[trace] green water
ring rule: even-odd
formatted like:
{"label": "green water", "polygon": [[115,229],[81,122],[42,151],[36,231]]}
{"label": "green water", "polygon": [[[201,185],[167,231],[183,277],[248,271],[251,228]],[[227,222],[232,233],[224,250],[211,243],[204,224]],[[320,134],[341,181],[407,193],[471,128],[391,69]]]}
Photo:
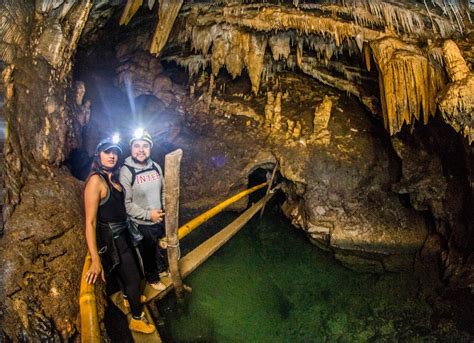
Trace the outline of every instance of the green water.
{"label": "green water", "polygon": [[294,228],[273,208],[262,220],[254,219],[235,237],[184,281],[193,288],[192,294],[187,296],[185,305],[178,308],[174,302],[174,295],[160,303],[160,312],[166,325],[161,328],[165,340],[176,342],[323,342],[436,341],[431,332],[430,317],[432,313],[430,306],[418,297],[418,283],[411,275],[393,274],[377,275],[356,273],[345,268],[325,252],[321,251],[311,244],[302,232]]}

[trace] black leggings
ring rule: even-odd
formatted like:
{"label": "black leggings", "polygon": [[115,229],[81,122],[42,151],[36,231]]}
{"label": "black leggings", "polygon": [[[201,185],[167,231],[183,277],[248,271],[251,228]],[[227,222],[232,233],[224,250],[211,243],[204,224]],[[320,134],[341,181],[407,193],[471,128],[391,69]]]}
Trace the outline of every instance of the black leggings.
{"label": "black leggings", "polygon": [[140,277],[139,272],[133,252],[123,234],[114,240],[120,259],[120,263],[114,268],[113,273],[118,280],[129,302],[131,310],[132,316],[136,317],[140,317],[142,313],[140,299]]}

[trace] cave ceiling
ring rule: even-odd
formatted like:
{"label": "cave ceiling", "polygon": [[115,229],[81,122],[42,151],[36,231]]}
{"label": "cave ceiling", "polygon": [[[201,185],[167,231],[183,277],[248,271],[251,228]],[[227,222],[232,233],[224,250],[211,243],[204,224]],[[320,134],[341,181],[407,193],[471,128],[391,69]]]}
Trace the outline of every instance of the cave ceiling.
{"label": "cave ceiling", "polygon": [[[92,1],[80,42],[80,47],[92,47],[103,39],[111,22],[125,26],[120,37],[109,37],[116,42],[119,57],[138,49],[146,50],[166,61],[172,61],[187,69],[191,78],[209,67],[215,77],[224,68],[234,79],[244,73],[250,78],[253,93],[257,94],[263,84],[283,70],[300,71],[325,84],[348,93],[360,99],[370,112],[383,118],[384,126],[391,135],[399,132],[405,124],[410,125],[417,121],[425,123],[439,109],[446,122],[472,142],[474,134],[471,115],[473,110],[472,87],[474,82],[468,66],[473,63],[474,56],[472,24],[473,4],[468,1],[394,1],[360,0],[305,1],[301,0],[255,1],[234,0],[206,1],[163,0],[159,1],[128,0],[124,1]],[[55,23],[43,26],[47,32],[37,32],[36,52],[44,56],[51,65],[61,68],[61,50],[67,50],[67,42],[59,40],[51,45],[51,38],[58,37],[54,31],[67,31],[65,22],[73,16],[76,6],[73,2],[61,0],[47,0],[36,6],[28,2],[20,6],[13,1],[5,1],[0,24],[3,39],[0,43],[0,57],[9,64],[16,56],[27,54],[29,27],[25,22],[35,14]]]}
{"label": "cave ceiling", "polygon": [[146,50],[166,61],[172,61],[187,69],[190,79],[209,68],[215,78],[223,68],[235,79],[244,73],[248,75],[254,95],[261,91],[261,85],[276,78],[280,72],[286,70],[302,72],[323,83],[357,97],[371,113],[382,118],[386,129],[391,135],[399,132],[404,125],[411,125],[418,121],[426,124],[439,108],[446,122],[472,142],[474,138],[472,116],[474,100],[472,96],[473,78],[468,66],[473,60],[471,6],[468,2],[414,1],[378,1],[372,0],[330,1],[167,1],[127,1],[125,8],[116,3],[94,5],[82,39],[83,44],[92,44],[100,26],[106,23],[106,18],[113,18],[125,27],[126,38],[118,43],[117,57],[123,57],[138,49]]}

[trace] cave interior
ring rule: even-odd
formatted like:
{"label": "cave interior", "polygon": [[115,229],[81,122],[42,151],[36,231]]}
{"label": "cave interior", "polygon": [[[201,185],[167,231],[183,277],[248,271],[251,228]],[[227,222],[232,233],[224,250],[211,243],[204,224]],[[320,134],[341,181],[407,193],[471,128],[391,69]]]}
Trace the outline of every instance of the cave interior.
{"label": "cave interior", "polygon": [[[17,341],[78,340],[79,334],[77,295],[86,248],[83,238],[82,190],[96,146],[101,139],[119,131],[127,157],[128,140],[137,126],[147,127],[155,142],[151,157],[163,166],[165,154],[179,148],[184,151],[181,169],[180,216],[183,222],[263,179],[278,164],[282,213],[318,248],[329,252],[345,267],[368,274],[412,272],[420,277],[420,295],[428,299],[441,320],[433,321],[433,332],[452,325],[474,338],[474,96],[474,1],[288,0],[171,0],[85,1],[46,0],[18,2],[7,0],[0,3],[0,54],[2,77],[0,117],[2,122],[2,235],[0,239],[2,310],[0,316],[1,338]],[[248,206],[248,198],[232,205],[228,210],[241,212]],[[99,317],[104,317],[105,299],[99,299]]]}

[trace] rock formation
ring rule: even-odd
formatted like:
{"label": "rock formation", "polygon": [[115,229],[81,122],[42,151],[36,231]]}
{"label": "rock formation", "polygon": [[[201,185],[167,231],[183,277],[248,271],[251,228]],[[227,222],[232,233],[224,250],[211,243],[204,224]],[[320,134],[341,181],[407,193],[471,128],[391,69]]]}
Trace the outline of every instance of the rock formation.
{"label": "rock formation", "polygon": [[[71,178],[64,164],[71,151],[80,150],[91,155],[96,142],[115,127],[125,132],[139,120],[146,120],[153,135],[160,141],[154,153],[158,156],[178,146],[184,149],[181,210],[186,215],[205,209],[246,187],[249,173],[259,167],[271,168],[278,161],[286,200],[282,208],[296,227],[303,229],[314,244],[330,251],[347,267],[373,272],[411,270],[418,260],[440,261],[443,281],[452,288],[474,289],[473,178],[474,98],[472,9],[462,2],[387,2],[376,0],[323,1],[187,1],[181,0],[106,2],[52,0],[22,1],[4,0],[0,5],[0,53],[7,134],[4,147],[4,235],[0,240],[2,312],[1,324],[6,335],[16,341],[71,340],[78,339],[77,300],[81,264],[86,251],[82,236],[81,183]],[[238,210],[246,206],[243,200],[232,208]]]}

